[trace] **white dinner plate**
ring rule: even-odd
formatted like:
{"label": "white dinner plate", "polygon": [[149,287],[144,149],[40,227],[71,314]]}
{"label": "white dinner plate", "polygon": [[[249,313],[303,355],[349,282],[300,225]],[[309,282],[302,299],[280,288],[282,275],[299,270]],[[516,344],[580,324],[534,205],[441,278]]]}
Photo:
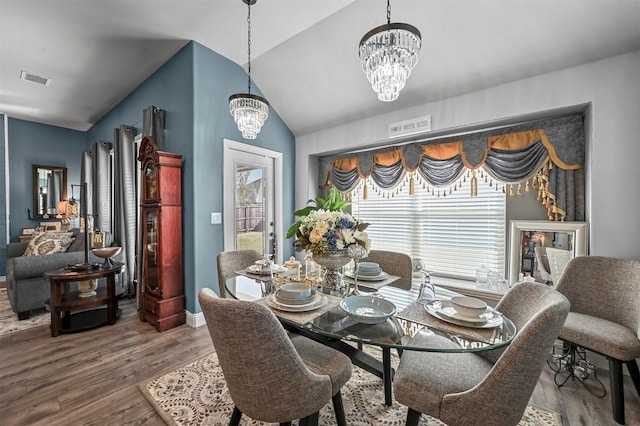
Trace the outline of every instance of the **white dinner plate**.
{"label": "white dinner plate", "polygon": [[292,298],[288,298],[280,296],[280,291],[279,289],[275,291],[275,299],[279,304],[293,306],[301,306],[306,305],[313,302],[317,300],[317,295],[315,290],[311,290],[311,295],[307,297],[298,299]]}
{"label": "white dinner plate", "polygon": [[[384,280],[388,278],[388,274],[383,271],[376,275],[366,275],[358,274],[358,280],[367,281],[380,281]],[[350,278],[354,278],[354,274],[355,275],[353,271],[348,271],[344,273],[346,274],[345,275]]]}
{"label": "white dinner plate", "polygon": [[[261,274],[261,266],[256,264],[254,264],[246,268],[246,272],[254,274]],[[272,273],[276,274],[277,273],[282,273],[286,271],[286,270],[287,269],[280,265],[274,264],[271,265]]]}
{"label": "white dinner plate", "polygon": [[304,312],[309,311],[320,308],[325,305],[328,301],[327,297],[320,294],[316,294],[314,301],[305,305],[287,305],[279,302],[276,298],[274,294],[270,294],[272,295],[267,296],[266,301],[269,306],[275,309],[288,312]]}
{"label": "white dinner plate", "polygon": [[[432,301],[425,304],[425,310],[431,315],[446,322],[462,326],[476,328],[494,328],[503,324],[503,317],[501,313],[488,306],[483,318],[471,318],[460,316],[451,306],[450,301],[446,300],[438,301]],[[459,318],[465,318],[465,320]]]}

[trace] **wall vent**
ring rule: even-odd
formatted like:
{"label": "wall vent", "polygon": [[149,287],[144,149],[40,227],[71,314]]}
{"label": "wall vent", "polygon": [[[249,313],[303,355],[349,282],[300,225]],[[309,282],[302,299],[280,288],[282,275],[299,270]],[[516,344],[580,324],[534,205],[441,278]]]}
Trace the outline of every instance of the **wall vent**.
{"label": "wall vent", "polygon": [[389,136],[390,138],[408,135],[418,133],[429,131],[431,130],[431,117],[432,116],[429,115],[390,124],[389,127]]}
{"label": "wall vent", "polygon": [[29,73],[25,71],[21,71],[21,73],[20,77],[22,80],[29,81],[43,85],[48,86],[50,83],[50,79],[37,75]]}

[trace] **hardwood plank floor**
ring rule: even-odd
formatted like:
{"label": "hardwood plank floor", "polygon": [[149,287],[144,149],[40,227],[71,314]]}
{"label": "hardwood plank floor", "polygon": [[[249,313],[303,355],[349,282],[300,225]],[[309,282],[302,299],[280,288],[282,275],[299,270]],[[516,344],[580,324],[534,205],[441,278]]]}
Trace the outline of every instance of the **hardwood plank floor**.
{"label": "hardwood plank floor", "polygon": [[[185,325],[158,334],[154,328],[138,320],[135,307],[129,300],[121,300],[122,316],[114,326],[106,326],[76,334],[64,334],[53,339],[50,335],[48,327],[40,327],[0,337],[0,424],[8,426],[27,425],[159,425],[165,424],[138,390],[137,384],[197,359],[213,350],[206,326],[195,329]],[[552,371],[545,367],[531,399],[532,403],[555,410],[562,414],[564,425],[613,425],[609,395],[602,399],[594,397],[576,382],[560,388],[554,385]],[[625,390],[627,425],[640,425],[640,400],[629,377],[625,376]],[[599,375],[608,390],[608,375],[606,371],[599,371]]]}

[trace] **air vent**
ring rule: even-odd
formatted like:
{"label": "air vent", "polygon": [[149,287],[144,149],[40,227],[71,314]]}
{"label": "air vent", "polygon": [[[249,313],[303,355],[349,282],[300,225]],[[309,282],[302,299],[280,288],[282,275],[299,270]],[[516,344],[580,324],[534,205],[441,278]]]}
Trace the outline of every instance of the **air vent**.
{"label": "air vent", "polygon": [[20,79],[24,80],[29,81],[43,85],[48,86],[50,83],[50,79],[26,72],[27,71],[21,71]]}
{"label": "air vent", "polygon": [[396,137],[429,131],[431,130],[431,115],[421,117],[412,119],[399,122],[393,123],[389,125],[389,137]]}

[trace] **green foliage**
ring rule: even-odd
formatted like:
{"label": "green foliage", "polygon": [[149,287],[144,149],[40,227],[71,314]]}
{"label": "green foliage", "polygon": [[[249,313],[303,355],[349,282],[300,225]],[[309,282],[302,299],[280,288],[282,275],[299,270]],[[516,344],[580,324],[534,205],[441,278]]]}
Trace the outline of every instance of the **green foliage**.
{"label": "green foliage", "polygon": [[[327,198],[315,197],[317,198],[308,200],[307,206],[294,212],[295,217],[302,218],[307,216],[312,212],[317,210],[334,211],[340,211],[350,204],[345,201],[340,200],[340,193],[336,188],[332,188]],[[301,220],[297,220],[288,230],[286,236],[287,240],[295,235],[301,224]]]}

